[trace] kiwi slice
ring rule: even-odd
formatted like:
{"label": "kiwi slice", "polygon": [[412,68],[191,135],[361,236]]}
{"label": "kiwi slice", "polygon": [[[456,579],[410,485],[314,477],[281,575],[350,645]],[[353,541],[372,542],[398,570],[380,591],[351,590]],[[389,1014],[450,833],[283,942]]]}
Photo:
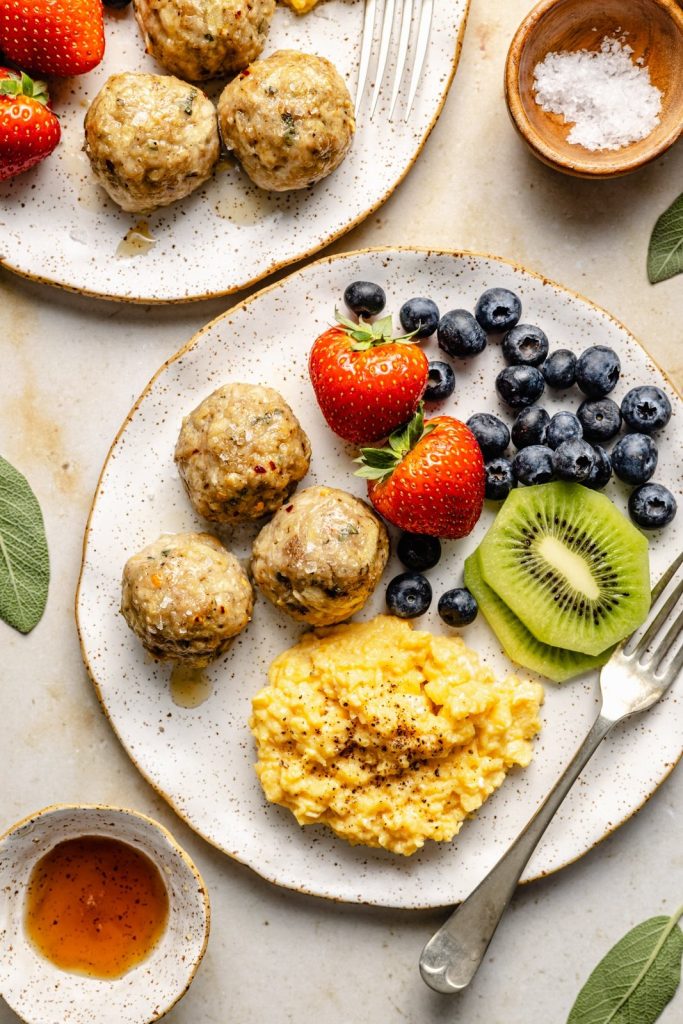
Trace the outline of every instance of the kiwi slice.
{"label": "kiwi slice", "polygon": [[483,579],[539,641],[549,645],[593,655],[598,655],[633,631],[644,619],[650,606],[650,590],[647,540],[617,509],[605,495],[576,484],[559,482],[516,489],[510,493],[478,550]]}
{"label": "kiwi slice", "polygon": [[545,644],[537,640],[483,579],[479,559],[480,554],[476,551],[465,560],[464,583],[477,600],[480,610],[498,639],[508,657],[514,662],[558,683],[603,665],[611,655],[612,647],[596,657]]}

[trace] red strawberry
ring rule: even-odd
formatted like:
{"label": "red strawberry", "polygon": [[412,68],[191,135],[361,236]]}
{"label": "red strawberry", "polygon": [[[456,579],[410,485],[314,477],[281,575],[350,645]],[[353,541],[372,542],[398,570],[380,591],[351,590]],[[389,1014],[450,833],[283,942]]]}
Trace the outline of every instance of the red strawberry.
{"label": "red strawberry", "polygon": [[58,144],[61,134],[60,124],[56,116],[48,107],[49,99],[45,83],[32,81],[24,72],[20,74],[0,67],[0,180],[10,178],[27,170],[48,156]]}
{"label": "red strawberry", "polygon": [[426,384],[428,373],[428,360],[423,351],[407,337],[392,339],[392,321],[390,315],[372,324],[361,319],[357,325],[337,314],[339,325],[332,327],[315,340],[309,359],[309,371],[315,393],[322,412],[331,429],[346,441],[353,443],[376,441],[386,437],[414,414]]}
{"label": "red strawberry", "polygon": [[13,61],[40,73],[66,76],[84,74],[99,64],[104,52],[104,26],[102,0],[0,0],[0,50]]}
{"label": "red strawberry", "polygon": [[469,534],[479,519],[483,505],[485,485],[484,463],[480,448],[473,434],[465,424],[449,416],[438,416],[424,423],[422,405],[407,427],[391,435],[388,447],[380,449],[364,448],[358,461],[363,466],[355,474],[368,479],[368,495],[377,511],[388,520],[406,531],[446,538],[459,538]]}

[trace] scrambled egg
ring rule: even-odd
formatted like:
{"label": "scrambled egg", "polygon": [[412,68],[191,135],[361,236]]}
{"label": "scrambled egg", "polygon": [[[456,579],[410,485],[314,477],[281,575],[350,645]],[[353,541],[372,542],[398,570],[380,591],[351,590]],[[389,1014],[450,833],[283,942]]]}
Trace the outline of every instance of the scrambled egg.
{"label": "scrambled egg", "polygon": [[427,839],[450,841],[464,822],[503,781],[511,765],[527,766],[531,758],[531,739],[540,727],[538,712],[544,694],[540,685],[510,675],[500,682],[461,639],[414,630],[407,621],[380,615],[370,622],[337,626],[304,635],[300,642],[276,658],[269,671],[269,684],[254,697],[250,725],[257,742],[258,758],[256,769],[267,799],[291,809],[300,825],[325,823],[350,843],[385,848],[405,856],[416,852]]}
{"label": "scrambled egg", "polygon": [[284,0],[285,3],[298,14],[304,14],[311,10],[320,0]]}

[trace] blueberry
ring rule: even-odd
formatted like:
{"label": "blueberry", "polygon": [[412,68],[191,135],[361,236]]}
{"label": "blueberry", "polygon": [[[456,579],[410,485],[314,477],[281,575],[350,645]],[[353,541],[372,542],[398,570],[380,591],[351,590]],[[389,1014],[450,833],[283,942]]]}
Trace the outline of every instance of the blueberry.
{"label": "blueberry", "polygon": [[612,451],[611,456],[613,469],[617,476],[624,481],[631,484],[643,484],[653,475],[658,461],[658,454],[656,444],[648,435],[639,433],[626,434],[617,442]]}
{"label": "blueberry", "polygon": [[507,331],[518,323],[521,315],[522,307],[520,299],[512,292],[503,288],[493,288],[484,292],[476,303],[475,314],[476,319],[483,329],[489,333],[495,333]]}
{"label": "blueberry", "polygon": [[443,621],[448,625],[454,627],[467,625],[474,621],[478,612],[478,605],[473,595],[465,588],[455,588],[444,593],[440,598],[438,604],[438,612]]}
{"label": "blueberry", "polygon": [[439,309],[432,300],[427,298],[418,297],[410,299],[403,304],[399,313],[401,323],[406,333],[414,333],[414,338],[425,338],[430,336],[436,331],[439,320]]}
{"label": "blueberry", "polygon": [[438,562],[441,556],[441,544],[437,537],[415,534],[406,532],[400,537],[397,547],[397,555],[399,559],[407,568],[420,572],[433,568]]}
{"label": "blueberry", "polygon": [[385,308],[386,298],[384,290],[377,284],[365,281],[355,281],[347,286],[344,292],[344,300],[348,308],[357,315],[372,316],[379,314]]}
{"label": "blueberry", "polygon": [[467,420],[467,425],[476,438],[485,460],[489,460],[502,454],[508,446],[510,441],[510,432],[505,423],[493,414],[485,413],[476,413]]}
{"label": "blueberry", "polygon": [[553,479],[553,463],[552,459],[553,453],[549,448],[539,445],[534,445],[521,449],[515,456],[512,463],[513,472],[517,480],[524,485],[530,485],[547,483]]}
{"label": "blueberry", "polygon": [[583,435],[583,429],[580,421],[576,415],[568,411],[562,411],[555,414],[550,420],[546,430],[546,438],[545,443],[554,450],[562,443],[569,440],[577,439],[581,439]]}
{"label": "blueberry", "polygon": [[603,397],[612,391],[618,382],[620,374],[620,360],[613,350],[605,346],[593,346],[588,348],[579,356],[576,366],[576,381],[580,389],[588,396],[592,398]]}
{"label": "blueberry", "polygon": [[522,324],[518,324],[505,334],[502,344],[503,356],[510,365],[528,365],[537,367],[541,365],[548,355],[549,345],[546,334],[537,326]]}
{"label": "blueberry", "polygon": [[561,443],[552,454],[552,462],[555,475],[558,479],[575,482],[583,482],[588,478],[595,465],[596,457],[593,449],[589,443],[579,438],[575,438]]}
{"label": "blueberry", "polygon": [[543,392],[545,384],[543,376],[537,368],[525,365],[508,366],[499,373],[496,379],[496,388],[501,398],[509,405],[514,408],[532,405],[540,396]]}
{"label": "blueberry", "polygon": [[511,460],[500,456],[489,461],[485,465],[485,497],[490,500],[500,501],[505,499],[512,488],[516,486],[516,481],[513,473]]}
{"label": "blueberry", "polygon": [[532,445],[541,445],[545,444],[546,431],[550,418],[546,410],[538,406],[533,405],[522,409],[516,416],[511,432],[512,441],[516,448],[520,449]]}
{"label": "blueberry", "polygon": [[650,434],[664,427],[668,423],[672,413],[672,409],[669,400],[662,390],[654,386],[640,386],[629,391],[621,402],[621,412],[626,423],[633,430],[643,433]]}
{"label": "blueberry", "polygon": [[425,401],[432,402],[442,401],[450,396],[453,392],[455,388],[455,375],[450,365],[442,361],[430,361],[428,370],[427,385],[423,396]]}
{"label": "blueberry", "polygon": [[593,400],[586,400],[582,402],[577,411],[577,416],[582,426],[584,438],[591,442],[609,440],[620,431],[622,416],[618,405],[610,397]]}
{"label": "blueberry", "polygon": [[451,357],[467,358],[479,354],[487,346],[487,338],[485,332],[470,312],[461,309],[457,309],[445,313],[438,322],[437,335],[439,347]]}
{"label": "blueberry", "polygon": [[569,349],[559,349],[552,352],[543,365],[542,373],[549,387],[560,390],[569,388],[575,383],[577,358]]}
{"label": "blueberry", "polygon": [[665,526],[670,523],[676,514],[677,508],[676,500],[669,490],[661,484],[653,483],[647,483],[636,488],[629,497],[629,514],[636,524],[646,529],[657,529]]}
{"label": "blueberry", "polygon": [[594,445],[593,449],[595,456],[595,461],[592,469],[589,475],[583,482],[584,486],[588,487],[595,490],[600,490],[605,487],[612,475],[612,468],[610,456],[600,445]]}
{"label": "blueberry", "polygon": [[422,615],[428,610],[432,599],[432,589],[428,580],[420,573],[406,572],[395,577],[388,585],[386,593],[386,603],[390,612],[400,618],[408,619]]}

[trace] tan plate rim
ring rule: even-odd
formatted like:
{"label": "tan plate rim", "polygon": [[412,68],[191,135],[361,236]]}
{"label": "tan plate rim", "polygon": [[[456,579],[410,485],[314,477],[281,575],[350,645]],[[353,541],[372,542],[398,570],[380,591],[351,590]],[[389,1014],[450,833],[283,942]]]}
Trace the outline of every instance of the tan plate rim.
{"label": "tan plate rim", "polygon": [[[267,293],[283,287],[291,278],[317,266],[369,254],[388,255],[403,253],[462,259],[474,258],[490,260],[507,265],[579,300],[605,316],[621,329],[641,348],[657,367],[675,392],[683,399],[682,395],[669,376],[650,355],[642,344],[625,325],[606,310],[581,294],[558,283],[540,272],[534,271],[513,260],[491,254],[472,251],[410,246],[380,246],[360,249],[321,258],[275,282],[262,288],[204,325],[189,341],[163,363],[149,381],[126,416],[111,445],[99,475],[84,532],[81,564],[74,602],[74,612],[82,658],[102,709],[125,753],[148,783],[192,830],[209,844],[239,863],[243,863],[237,856],[215,842],[195,827],[191,820],[181,811],[174,801],[141,767],[125,745],[110,716],[85,647],[79,616],[79,606],[85,568],[86,552],[95,507],[102,480],[113,452],[131,420],[157,380],[171,364],[181,358],[197,344],[204,334],[225,318],[246,307]],[[611,835],[642,808],[672,772],[683,756],[683,749],[677,760],[671,764],[642,802],[628,814],[608,828],[599,840],[581,854],[569,858],[550,872],[542,872],[519,883],[524,885],[553,874],[579,860]],[[305,886],[287,886],[251,868],[253,872],[278,888],[285,888],[323,900],[341,903],[347,902],[337,897],[320,896],[307,890]],[[358,905],[374,905],[369,901],[358,901]],[[424,909],[421,905],[404,909]]]}
{"label": "tan plate rim", "polygon": [[171,1002],[150,1019],[150,1024],[164,1017],[185,995],[193,982],[206,951],[209,939],[211,924],[211,905],[207,887],[201,874],[193,860],[164,825],[142,812],[118,805],[85,803],[55,803],[44,807],[22,818],[4,830],[0,835],[0,847],[4,844],[13,833],[39,819],[60,811],[101,811],[136,818],[158,832],[179,855],[196,880],[198,892],[201,898],[205,920],[204,934],[201,947],[194,961],[190,966],[190,971],[187,982],[181,991],[173,997]]}
{"label": "tan plate rim", "polygon": [[380,208],[393,194],[414,166],[439,118],[453,82],[459,63],[472,0],[465,0],[465,7],[456,40],[451,70],[433,116],[412,157],[392,186],[381,198],[346,225],[323,239],[304,252],[287,259],[277,261],[247,281],[227,289],[173,299],[161,299],[153,297],[136,297],[115,295],[81,288],[14,267],[7,257],[0,256],[0,266],[23,278],[39,284],[49,285],[82,296],[135,305],[182,305],[235,294],[249,289],[284,268],[306,260],[350,232]]}
{"label": "tan plate rim", "polygon": [[[560,162],[556,152],[533,127],[525,112],[519,93],[519,68],[523,51],[529,37],[545,14],[563,0],[542,0],[521,23],[511,42],[506,59],[504,81],[506,104],[515,128],[537,158],[552,168],[566,174],[596,180],[605,180],[631,173],[647,165],[667,151],[683,134],[683,116],[679,124],[672,118],[672,128],[648,154],[626,160],[618,166],[604,166],[591,163],[590,157],[581,157],[582,148],[577,146],[577,157],[571,164]],[[649,0],[667,12],[678,25],[683,39],[683,10],[675,0]]]}

